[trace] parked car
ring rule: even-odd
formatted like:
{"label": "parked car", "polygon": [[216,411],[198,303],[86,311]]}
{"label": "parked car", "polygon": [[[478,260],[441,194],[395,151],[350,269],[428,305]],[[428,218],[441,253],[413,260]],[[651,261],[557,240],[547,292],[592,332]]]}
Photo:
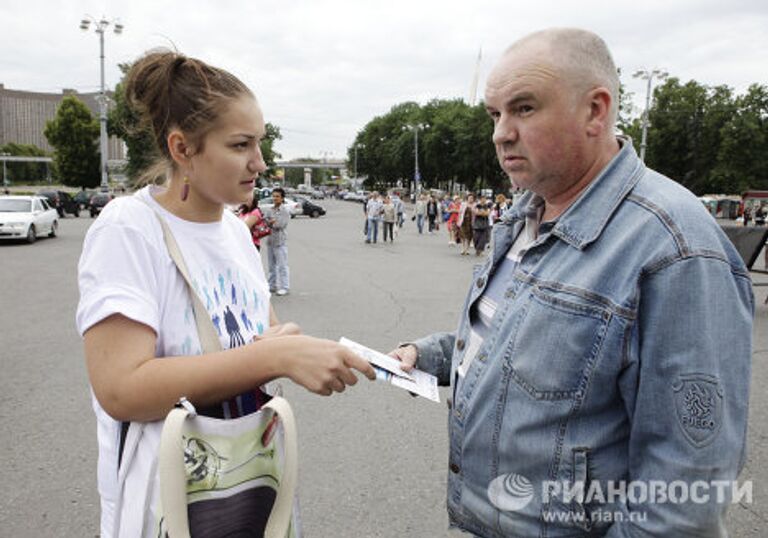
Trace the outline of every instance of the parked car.
{"label": "parked car", "polygon": [[58,225],[58,212],[48,202],[46,198],[35,196],[0,196],[0,239],[23,239],[30,243],[36,242],[38,235],[47,233],[51,238],[56,236]]}
{"label": "parked car", "polygon": [[74,215],[75,217],[79,217],[80,210],[80,206],[69,193],[59,190],[42,190],[37,193],[37,196],[45,197],[51,206],[57,210],[59,217],[64,218],[67,213]]}
{"label": "parked car", "polygon": [[88,206],[91,217],[95,218],[110,201],[114,199],[114,195],[107,193],[97,193],[91,198]]}
{"label": "parked car", "polygon": [[302,214],[310,216],[312,218],[317,218],[321,216],[326,214],[326,210],[321,206],[304,197],[298,196],[295,199],[298,203],[302,209]]}
{"label": "parked car", "polygon": [[326,193],[322,190],[318,189],[311,192],[311,198],[316,199],[325,199],[326,197]]}
{"label": "parked car", "polygon": [[91,198],[98,192],[94,190],[81,190],[74,195],[73,198],[80,206],[80,210],[84,210],[88,208]]}

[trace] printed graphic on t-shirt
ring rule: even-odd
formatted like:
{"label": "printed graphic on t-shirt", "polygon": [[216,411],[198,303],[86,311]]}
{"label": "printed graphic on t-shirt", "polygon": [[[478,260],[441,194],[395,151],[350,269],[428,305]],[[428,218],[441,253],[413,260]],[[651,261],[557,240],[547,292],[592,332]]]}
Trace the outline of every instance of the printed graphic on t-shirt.
{"label": "printed graphic on t-shirt", "polygon": [[[230,349],[244,345],[252,341],[254,337],[263,334],[266,325],[260,320],[267,320],[269,315],[267,298],[260,299],[257,283],[248,278],[243,278],[239,269],[228,266],[228,262],[223,260],[222,266],[215,268],[207,267],[192,277],[193,287],[205,306],[216,330],[223,348]],[[232,418],[255,411],[263,404],[257,391],[250,393],[246,393],[223,403],[222,414],[224,418]],[[184,318],[185,327],[190,336],[184,341],[193,341],[197,331],[190,301]],[[218,416],[216,409],[203,410],[203,414]]]}

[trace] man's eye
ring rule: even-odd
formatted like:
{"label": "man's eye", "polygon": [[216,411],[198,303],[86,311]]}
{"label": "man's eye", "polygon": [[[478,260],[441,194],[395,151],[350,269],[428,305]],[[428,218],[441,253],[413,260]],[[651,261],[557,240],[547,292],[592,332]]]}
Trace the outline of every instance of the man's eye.
{"label": "man's eye", "polygon": [[527,114],[533,111],[533,107],[529,105],[519,105],[517,109],[518,114]]}

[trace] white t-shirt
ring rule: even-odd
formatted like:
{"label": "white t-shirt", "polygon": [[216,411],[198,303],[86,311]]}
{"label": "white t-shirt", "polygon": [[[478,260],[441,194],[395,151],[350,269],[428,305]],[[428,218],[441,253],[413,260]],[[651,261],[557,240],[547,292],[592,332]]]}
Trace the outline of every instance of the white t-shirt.
{"label": "white t-shirt", "polygon": [[[218,331],[222,347],[226,349],[245,344],[268,327],[270,295],[259,254],[244,223],[226,209],[220,222],[198,223],[182,220],[161,207],[150,194],[159,192],[158,187],[147,187],[130,197],[118,198],[107,205],[87,233],[78,269],[80,300],[76,314],[77,328],[81,335],[98,322],[114,314],[120,314],[152,328],[157,336],[155,355],[159,357],[201,354],[201,349],[187,285],[168,254],[160,224],[152,209],[159,213],[169,225],[185,260],[194,286]],[[109,416],[93,397],[93,404],[97,419],[99,452],[98,481],[102,504],[102,537],[112,536],[118,487],[118,455],[121,424]],[[136,457],[147,459],[146,468],[152,469],[162,423],[153,423],[143,431],[142,447]],[[253,411],[256,402],[252,392],[222,403],[220,414],[224,417],[239,416]]]}

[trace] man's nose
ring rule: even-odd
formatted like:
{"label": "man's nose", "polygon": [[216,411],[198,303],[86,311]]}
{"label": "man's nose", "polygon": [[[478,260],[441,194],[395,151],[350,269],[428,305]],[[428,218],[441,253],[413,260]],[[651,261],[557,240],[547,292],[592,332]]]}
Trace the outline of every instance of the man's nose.
{"label": "man's nose", "polygon": [[503,117],[495,124],[492,139],[493,143],[497,145],[508,143],[513,143],[517,140],[518,134],[517,128],[513,121],[510,119]]}

